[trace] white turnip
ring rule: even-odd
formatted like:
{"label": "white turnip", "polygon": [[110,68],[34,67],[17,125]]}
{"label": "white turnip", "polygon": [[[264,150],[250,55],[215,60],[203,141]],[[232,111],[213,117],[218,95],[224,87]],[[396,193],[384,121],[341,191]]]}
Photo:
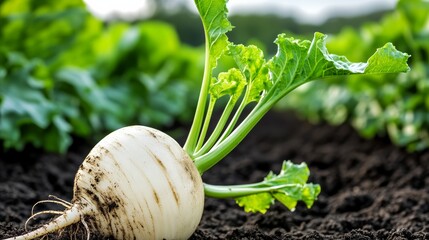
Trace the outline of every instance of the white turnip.
{"label": "white turnip", "polygon": [[198,225],[202,215],[204,202],[204,191],[201,177],[193,162],[188,155],[174,139],[159,131],[151,128],[140,126],[130,126],[115,131],[104,138],[93,148],[80,167],[76,175],[74,185],[74,195],[71,206],[66,209],[58,218],[36,230],[11,239],[32,239],[61,229],[67,226],[81,221],[101,235],[110,236],[116,239],[186,239],[193,233]]}

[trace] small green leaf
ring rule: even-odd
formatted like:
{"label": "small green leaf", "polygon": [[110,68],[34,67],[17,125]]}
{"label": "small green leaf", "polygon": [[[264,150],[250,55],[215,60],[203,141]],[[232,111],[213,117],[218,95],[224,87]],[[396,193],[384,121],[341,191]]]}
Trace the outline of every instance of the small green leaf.
{"label": "small green leaf", "polygon": [[309,209],[311,207],[319,194],[321,189],[319,185],[310,183],[307,183],[308,178],[310,173],[306,163],[294,164],[290,161],[284,161],[280,173],[277,175],[271,172],[266,176],[262,182],[245,187],[253,189],[256,193],[250,193],[247,195],[241,197],[235,198],[238,205],[245,208],[243,209],[247,212],[258,212],[265,213],[270,206],[277,200],[287,207],[289,210],[294,211],[298,201],[303,201]]}
{"label": "small green leaf", "polygon": [[307,184],[306,184],[302,192],[302,201],[306,204],[307,208],[311,208],[315,200],[317,200],[317,196],[320,194],[321,190],[321,189],[320,185],[311,183]]}
{"label": "small green leaf", "polygon": [[270,193],[259,193],[257,194],[251,195],[243,197],[236,198],[236,202],[240,207],[244,207],[245,212],[259,212],[264,214],[274,202],[274,199]]}
{"label": "small green leaf", "polygon": [[299,196],[301,196],[300,190],[302,189],[298,187],[299,188],[294,188],[289,190],[287,193],[283,192],[278,192],[273,194],[274,197],[291,211],[294,211],[298,202]]}
{"label": "small green leaf", "polygon": [[307,207],[311,207],[320,192],[320,186],[313,184],[308,184],[306,183],[310,174],[308,167],[305,163],[298,164],[294,164],[289,161],[284,161],[281,172],[277,175],[270,173],[264,180],[274,185],[291,184],[295,185],[279,189],[276,193],[273,194],[275,198],[284,204],[288,208],[293,211],[298,201],[302,200],[302,201],[306,203]]}
{"label": "small green leaf", "polygon": [[241,72],[237,69],[233,68],[227,72],[223,72],[219,74],[217,79],[212,77],[212,82],[209,90],[212,97],[218,99],[223,96],[228,95],[234,98],[234,101],[238,100],[246,84],[245,78]]}
{"label": "small green leaf", "polygon": [[247,46],[241,45],[233,45],[231,44],[229,48],[229,55],[231,55],[240,70],[246,78],[249,94],[247,101],[247,103],[253,102],[257,102],[263,95],[272,85],[269,76],[268,68],[262,50],[257,47],[253,45]]}
{"label": "small green leaf", "polygon": [[294,164],[290,161],[284,161],[282,165],[282,168],[279,174],[280,175],[276,175],[271,172],[268,175],[265,179],[266,182],[269,182],[273,184],[279,183],[283,183],[283,184],[287,183],[304,184],[307,182],[309,174],[310,174],[309,170],[306,164],[304,163],[298,164]]}
{"label": "small green leaf", "polygon": [[307,208],[311,207],[319,194],[321,190],[320,186],[316,184],[308,183],[310,184],[298,185],[294,187],[282,189],[272,195],[290,210],[294,211],[298,201],[301,200],[306,204]]}

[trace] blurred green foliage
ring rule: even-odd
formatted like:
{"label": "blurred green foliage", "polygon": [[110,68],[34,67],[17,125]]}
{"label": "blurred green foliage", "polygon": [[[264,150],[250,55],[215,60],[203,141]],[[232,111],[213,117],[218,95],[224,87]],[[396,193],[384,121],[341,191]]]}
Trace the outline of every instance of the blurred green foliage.
{"label": "blurred green foliage", "polygon": [[129,124],[142,124],[156,127],[173,125],[176,121],[188,121],[192,116],[197,97],[203,66],[203,49],[188,46],[181,43],[174,28],[169,24],[153,21],[129,23],[117,22],[104,23],[87,12],[81,0],[5,0],[0,4],[0,141],[5,149],[13,148],[19,150],[30,144],[48,151],[65,152],[72,142],[72,136],[93,137]]}
{"label": "blurred green foliage", "polygon": [[[229,16],[229,19],[235,27],[233,31],[228,34],[229,39],[234,42],[247,43],[252,44],[257,43],[258,47],[262,47],[265,52],[270,55],[276,54],[277,46],[273,41],[279,33],[286,33],[302,39],[312,39],[314,32],[322,32],[329,35],[338,33],[346,26],[356,28],[369,21],[379,21],[387,11],[380,11],[357,16],[341,17],[331,18],[320,24],[299,23],[294,18],[286,16],[282,16],[271,14],[239,14]],[[167,11],[156,14],[154,18],[171,24],[176,28],[181,39],[185,42],[195,46],[198,46],[204,43],[204,36],[201,24],[188,24],[191,22],[199,22],[199,16],[196,14],[186,9],[172,13]]]}
{"label": "blurred green foliage", "polygon": [[408,74],[386,75],[375,75],[362,77],[356,76],[351,76],[346,79],[332,79],[328,81],[317,81],[305,86],[289,96],[283,103],[286,107],[295,109],[310,120],[315,121],[325,120],[333,124],[340,124],[349,120],[364,137],[372,138],[378,135],[388,135],[393,143],[405,147],[412,152],[429,148],[429,2],[422,0],[399,0],[396,11],[385,16],[380,22],[367,24],[358,31],[348,28],[329,40],[328,49],[337,54],[348,56],[350,60],[357,61],[367,58],[377,47],[381,47],[384,42],[391,42],[401,51],[411,54],[410,63],[411,70]]}
{"label": "blurred green foliage", "polygon": [[[82,0],[5,0],[0,3],[0,143],[6,149],[22,149],[29,144],[48,151],[65,152],[72,142],[72,136],[95,137],[128,124],[142,124],[156,127],[173,125],[176,121],[190,121],[196,101],[203,68],[203,48],[191,47],[181,42],[179,37],[188,43],[197,46],[203,43],[204,36],[198,16],[185,12],[179,12],[173,15],[159,15],[150,21],[129,23],[119,22],[102,22],[87,12]],[[365,59],[378,47],[388,41],[393,42],[399,50],[410,53],[412,70],[409,74],[371,76],[364,79],[352,76],[346,81],[339,79],[313,83],[287,98],[289,107],[293,107],[313,121],[325,120],[337,124],[349,120],[367,137],[388,133],[394,142],[411,150],[422,149],[429,146],[428,45],[428,11],[427,1],[417,0],[400,0],[397,11],[386,16],[380,23],[368,23],[359,31],[349,28],[329,40],[328,47],[331,52],[347,56],[354,61]],[[360,18],[330,20],[321,26],[299,25],[291,20],[270,16],[232,16],[231,21],[238,29],[230,36],[233,41],[255,44],[271,53],[275,51],[275,45],[271,43],[276,33],[285,31],[303,35],[316,31],[335,32],[344,25],[358,26],[364,20],[379,19],[380,13]]]}

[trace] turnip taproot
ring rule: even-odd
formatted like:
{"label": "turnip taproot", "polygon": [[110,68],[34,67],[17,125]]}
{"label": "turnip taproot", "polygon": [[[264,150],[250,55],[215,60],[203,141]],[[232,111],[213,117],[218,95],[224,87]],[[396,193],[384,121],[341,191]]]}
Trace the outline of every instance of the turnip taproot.
{"label": "turnip taproot", "polygon": [[[302,201],[310,208],[320,192],[320,185],[308,183],[309,170],[304,163],[296,164],[285,160],[279,174],[269,173],[261,182],[241,185],[218,186],[202,183],[201,175],[221,160],[239,144],[257,123],[279,100],[299,86],[312,80],[341,75],[354,74],[408,72],[407,60],[410,55],[397,51],[390,42],[381,48],[365,63],[351,63],[347,58],[328,53],[325,43],[326,36],[316,32],[312,41],[295,39],[280,33],[275,42],[278,46],[278,53],[269,60],[265,60],[263,52],[255,46],[237,45],[228,41],[226,34],[233,28],[227,17],[226,0],[195,0],[204,28],[206,40],[205,70],[195,115],[188,137],[182,149],[172,138],[156,130],[140,126],[126,127],[113,132],[98,143],[82,164],[75,178],[74,195],[71,205],[63,204],[68,209],[56,219],[37,230],[12,239],[31,239],[60,229],[68,225],[81,221],[91,231],[118,239],[184,239],[192,234],[200,221],[203,209],[204,196],[233,199],[248,212],[265,212],[277,200],[291,210],[295,209],[297,202]],[[236,66],[214,77],[214,71],[220,58],[226,55],[230,56]],[[209,135],[212,113],[218,103],[226,102],[223,113]],[[244,117],[245,107],[252,107]]]}
{"label": "turnip taproot", "polygon": [[189,156],[175,140],[160,131],[151,128],[140,126],[130,126],[115,131],[104,138],[92,149],[80,167],[76,175],[74,185],[74,195],[71,206],[60,216],[46,225],[34,231],[13,239],[32,239],[60,229],[83,220],[92,229],[100,234],[118,239],[178,239],[186,239],[192,234],[198,225],[202,215],[204,203],[204,190],[201,176]]}

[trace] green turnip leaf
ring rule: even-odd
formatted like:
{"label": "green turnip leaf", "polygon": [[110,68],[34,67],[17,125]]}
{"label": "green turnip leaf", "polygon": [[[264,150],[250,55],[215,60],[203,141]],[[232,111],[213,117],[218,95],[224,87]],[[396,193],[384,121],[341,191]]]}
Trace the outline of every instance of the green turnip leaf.
{"label": "green turnip leaf", "polygon": [[236,198],[236,201],[239,206],[244,207],[245,212],[258,212],[265,213],[272,204],[277,200],[287,207],[289,209],[293,211],[296,206],[298,201],[303,201],[309,209],[313,204],[321,190],[320,186],[316,184],[307,183],[308,178],[310,173],[306,163],[294,164],[289,161],[284,161],[280,173],[277,175],[271,172],[268,175],[264,180],[253,187],[256,188],[265,189],[265,191]]}

